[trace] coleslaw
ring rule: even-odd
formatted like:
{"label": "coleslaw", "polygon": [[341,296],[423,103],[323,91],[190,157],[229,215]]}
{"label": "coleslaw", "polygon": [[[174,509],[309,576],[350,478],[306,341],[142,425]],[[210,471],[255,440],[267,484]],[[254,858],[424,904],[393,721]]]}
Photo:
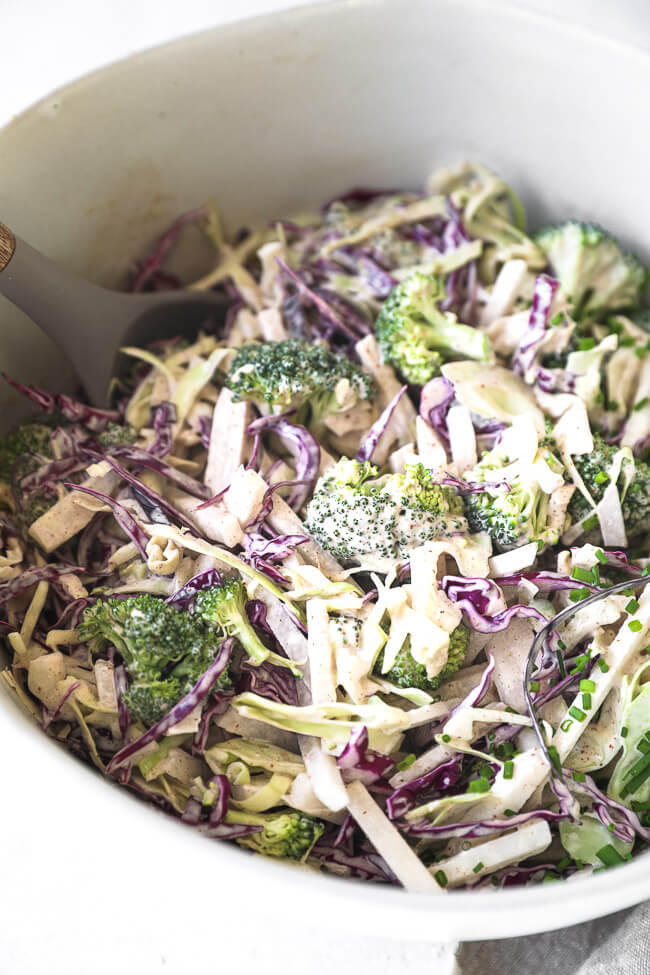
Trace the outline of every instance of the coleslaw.
{"label": "coleslaw", "polygon": [[[0,676],[49,735],[117,783],[198,832],[314,869],[430,893],[551,881],[617,866],[650,844],[650,592],[642,583],[650,569],[650,325],[644,266],[603,229],[573,221],[527,234],[522,204],[508,185],[478,163],[435,173],[423,193],[355,189],[308,215],[226,238],[213,203],[181,216],[132,270],[131,289],[219,288],[232,298],[225,323],[207,322],[200,334],[124,350],[134,364],[127,378],[114,381],[111,410],[5,378],[39,410],[0,444],[0,622],[12,660]],[[199,225],[215,249],[215,265],[196,282],[180,281],[166,262],[188,224]],[[564,621],[535,654],[534,636],[560,611],[626,579],[630,584]]]}

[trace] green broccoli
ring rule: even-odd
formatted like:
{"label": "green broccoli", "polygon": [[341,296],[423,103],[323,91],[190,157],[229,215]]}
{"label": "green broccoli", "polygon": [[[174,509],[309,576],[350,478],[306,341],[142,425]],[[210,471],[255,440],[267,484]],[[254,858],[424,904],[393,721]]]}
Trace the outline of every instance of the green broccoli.
{"label": "green broccoli", "polygon": [[[45,463],[53,458],[51,444],[52,428],[40,423],[31,421],[20,425],[4,437],[0,442],[0,479],[4,481],[10,481],[15,462],[20,458],[28,455],[36,460],[40,459],[40,463]],[[35,463],[34,468],[40,465]]]}
{"label": "green broccoli", "polygon": [[200,592],[195,599],[194,614],[224,636],[235,636],[253,663],[258,664],[268,661],[278,666],[287,668],[297,675],[301,673],[298,667],[290,660],[268,649],[261,641],[248,619],[245,606],[246,600],[246,591],[242,582],[238,579],[225,580],[222,585],[213,586]]}
{"label": "green broccoli", "polygon": [[[125,694],[125,702],[132,713],[149,725],[160,718],[192,688],[214,659],[221,639],[203,619],[175,609],[151,593],[133,597],[101,599],[85,610],[79,627],[81,639],[88,643],[92,654],[101,653],[107,644],[115,647],[121,655],[131,682]],[[231,684],[226,668],[216,683],[216,688],[225,688]]]}
{"label": "green broccoli", "polygon": [[96,439],[101,446],[105,448],[123,445],[132,443],[137,439],[138,433],[132,426],[110,422],[102,433],[98,434]]}
{"label": "green broccoli", "polygon": [[598,226],[571,220],[561,225],[549,227],[539,232],[535,239],[548,258],[552,271],[569,300],[572,316],[578,319],[592,319],[614,310],[633,309],[639,306],[647,278],[646,270],[634,255],[624,252],[616,240]]}
{"label": "green broccoli", "polygon": [[292,409],[297,411],[297,421],[317,429],[326,416],[349,409],[360,401],[373,399],[376,391],[371,377],[342,353],[333,351],[323,343],[312,343],[297,338],[276,342],[246,345],[238,349],[226,378],[226,385],[232,391],[234,400],[249,400],[259,405],[283,410]]}
{"label": "green broccoli", "polygon": [[378,469],[369,463],[343,458],[320,479],[307,509],[306,528],[319,543],[339,559],[382,567],[388,561],[406,557],[411,548],[436,538],[445,537],[467,530],[462,501],[453,489],[435,483],[430,471],[420,464],[408,465],[404,473],[378,477]]}
{"label": "green broccoli", "polygon": [[401,688],[415,688],[428,692],[433,692],[443,683],[451,678],[460,668],[464,662],[470,633],[469,628],[461,622],[451,634],[447,662],[439,674],[432,678],[428,677],[426,667],[413,658],[410,648],[410,639],[407,640],[398,653],[393,667],[386,673],[382,673],[383,659],[383,649],[379,655],[374,668],[375,673]]}
{"label": "green broccoli", "polygon": [[[634,477],[621,500],[622,512],[628,539],[640,536],[650,531],[650,465],[642,460],[634,460]],[[610,481],[610,473],[619,447],[605,443],[601,435],[595,432],[593,453],[574,456],[573,460],[577,470],[596,505],[601,500]],[[593,509],[581,492],[576,490],[569,504],[569,513],[574,521],[580,521],[589,516]]]}
{"label": "green broccoli", "polygon": [[442,363],[449,359],[471,359],[487,362],[491,360],[491,348],[486,335],[475,328],[459,323],[454,315],[440,310],[438,304],[445,296],[444,283],[436,276],[415,272],[394,288],[384,303],[375,324],[375,333],[385,361],[393,366],[407,383],[422,386],[430,379],[439,374]]}
{"label": "green broccoli", "polygon": [[308,857],[314,845],[324,832],[325,827],[322,822],[302,812],[286,809],[262,813],[248,813],[230,809],[226,816],[226,822],[231,824],[261,826],[262,830],[241,838],[236,842],[266,856],[289,859],[304,862]]}
{"label": "green broccoli", "polygon": [[[465,512],[471,532],[487,532],[499,550],[506,550],[535,540],[540,547],[556,544],[564,526],[548,527],[549,495],[542,488],[535,476],[526,474],[526,465],[521,467],[509,457],[505,456],[498,446],[486,453],[475,467],[464,474],[464,478],[470,482],[484,484],[486,489],[467,494],[465,498]],[[563,473],[563,465],[552,452],[546,442],[541,442],[535,460],[542,463],[558,476]]]}

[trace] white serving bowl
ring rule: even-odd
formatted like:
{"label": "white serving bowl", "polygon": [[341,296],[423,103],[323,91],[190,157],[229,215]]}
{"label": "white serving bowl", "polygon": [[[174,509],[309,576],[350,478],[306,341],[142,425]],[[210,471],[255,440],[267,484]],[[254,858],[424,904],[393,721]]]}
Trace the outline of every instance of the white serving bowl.
{"label": "white serving bowl", "polygon": [[[643,111],[650,74],[650,59],[643,52],[501,3],[476,0],[380,0],[298,9],[205,32],[127,59],[48,96],[0,132],[0,217],[20,235],[61,262],[102,283],[118,285],[129,262],[174,215],[214,196],[231,228],[285,214],[323,200],[353,184],[419,186],[433,166],[472,156],[494,166],[523,194],[532,222],[575,215],[604,223],[647,258],[650,247],[650,196],[646,193],[649,141]],[[650,895],[650,864],[646,856],[607,874],[529,889],[427,896],[315,875],[249,856],[229,845],[209,842],[151,810],[54,747],[3,689],[0,695],[0,739],[3,743],[3,828],[18,840],[4,867],[5,920],[23,895],[36,913],[54,911],[74,897],[78,919],[91,912],[78,893],[92,879],[101,904],[124,903],[124,864],[149,881],[134,900],[140,917],[166,919],[171,891],[191,889],[191,898],[172,895],[174,922],[191,932],[209,930],[215,899],[269,913],[281,902],[283,915],[390,937],[447,940],[515,936],[572,924],[638,903]],[[31,323],[3,301],[0,305],[0,365],[15,377],[60,389],[72,380],[66,362]],[[0,403],[5,423],[21,409],[3,385]],[[26,882],[31,869],[39,882]]]}

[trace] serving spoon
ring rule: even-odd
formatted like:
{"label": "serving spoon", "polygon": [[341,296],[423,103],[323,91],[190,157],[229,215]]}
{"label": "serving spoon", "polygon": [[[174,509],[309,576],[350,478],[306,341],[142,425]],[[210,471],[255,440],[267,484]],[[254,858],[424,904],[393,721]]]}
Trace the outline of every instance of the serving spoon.
{"label": "serving spoon", "polygon": [[107,406],[110,380],[120,372],[120,349],[126,345],[145,345],[154,340],[168,338],[181,334],[194,334],[210,315],[223,319],[228,299],[217,292],[184,290],[135,294],[120,293],[91,283],[54,263],[15,235],[8,227],[0,222],[0,293],[29,316],[55,343],[69,359],[93,406]]}

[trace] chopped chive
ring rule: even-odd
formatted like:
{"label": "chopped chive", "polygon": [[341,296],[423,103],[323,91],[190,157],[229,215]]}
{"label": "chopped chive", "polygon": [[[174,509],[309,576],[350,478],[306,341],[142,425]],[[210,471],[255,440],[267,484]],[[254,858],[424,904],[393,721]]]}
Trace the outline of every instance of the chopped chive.
{"label": "chopped chive", "polygon": [[616,828],[616,827],[614,823],[609,823],[611,824],[608,824],[607,828],[610,833],[614,833]]}
{"label": "chopped chive", "polygon": [[591,583],[594,581],[593,569],[586,569],[576,565],[571,572],[571,578],[582,582]]}
{"label": "chopped chive", "polygon": [[601,861],[605,867],[610,867],[618,865],[624,862],[623,858],[611,844],[608,844],[596,852],[596,855]]}
{"label": "chopped chive", "polygon": [[589,516],[583,521],[582,526],[584,532],[588,532],[598,527],[599,520],[597,515],[594,514]]}
{"label": "chopped chive", "polygon": [[561,731],[567,733],[573,723],[572,719],[564,719],[560,725]]}
{"label": "chopped chive", "polygon": [[609,671],[609,667],[605,660],[602,657],[597,660],[597,664],[602,673],[606,673]]}
{"label": "chopped chive", "polygon": [[601,485],[607,483],[610,479],[609,475],[604,471],[599,471],[596,475],[594,479],[596,484]]}
{"label": "chopped chive", "polygon": [[416,754],[412,753],[403,758],[396,766],[397,771],[403,771],[407,769],[414,763],[416,759]]}
{"label": "chopped chive", "polygon": [[585,711],[589,711],[592,706],[592,698],[590,693],[582,693],[582,707]]}
{"label": "chopped chive", "polygon": [[635,338],[631,336],[626,336],[621,338],[619,343],[619,347],[624,348],[628,348],[634,346],[636,342]]}
{"label": "chopped chive", "polygon": [[540,687],[540,683],[538,681],[534,680],[529,682],[529,687],[530,691],[535,692],[535,693],[539,691]]}
{"label": "chopped chive", "polygon": [[642,622],[637,619],[633,619],[628,622],[629,629],[633,632],[638,632],[642,630],[643,626]]}
{"label": "chopped chive", "polygon": [[577,347],[579,351],[588,351],[592,349],[596,346],[596,340],[592,337],[586,337],[578,339]]}
{"label": "chopped chive", "polygon": [[626,738],[628,734],[628,730],[627,726],[622,726],[621,731],[620,733],[622,738]]}
{"label": "chopped chive", "polygon": [[557,772],[561,773],[561,764],[559,756],[556,747],[552,745],[548,747],[548,753],[552,763]]}
{"label": "chopped chive", "polygon": [[498,877],[494,876],[492,876],[490,880],[490,882],[493,886],[498,887],[500,883]]}
{"label": "chopped chive", "polygon": [[448,883],[448,879],[446,873],[441,869],[434,874],[435,879],[441,887],[446,887]]}
{"label": "chopped chive", "polygon": [[565,857],[557,863],[556,868],[558,871],[562,871],[568,867],[571,861],[569,857]]}
{"label": "chopped chive", "polygon": [[586,598],[590,595],[590,590],[586,588],[581,588],[579,589],[575,589],[570,592],[569,596],[570,602],[577,602],[582,600]]}
{"label": "chopped chive", "polygon": [[550,319],[550,323],[552,326],[556,326],[562,323],[564,319],[563,312],[558,312]]}
{"label": "chopped chive", "polygon": [[469,782],[467,792],[470,793],[483,793],[489,791],[490,787],[490,783],[487,779],[480,777]]}
{"label": "chopped chive", "polygon": [[569,715],[576,720],[581,722],[585,720],[586,715],[582,710],[575,706],[569,707]]}
{"label": "chopped chive", "polygon": [[490,778],[492,771],[489,765],[484,765],[480,770],[480,776],[483,778]]}
{"label": "chopped chive", "polygon": [[574,771],[573,776],[574,780],[577,782],[582,783],[586,781],[586,774],[578,771]]}
{"label": "chopped chive", "polygon": [[448,734],[444,734],[442,735],[441,736],[441,740],[446,743],[447,743],[451,740],[451,736]]}
{"label": "chopped chive", "polygon": [[602,564],[607,564],[607,557],[601,549],[597,549],[595,553],[597,560]]}
{"label": "chopped chive", "polygon": [[637,600],[633,598],[628,601],[625,607],[625,611],[632,614],[636,613],[639,608],[639,604]]}
{"label": "chopped chive", "polygon": [[511,759],[505,762],[503,769],[503,779],[512,779],[514,771],[514,763]]}
{"label": "chopped chive", "polygon": [[581,679],[579,686],[580,692],[595,692],[596,688],[595,682],[589,679]]}
{"label": "chopped chive", "polygon": [[480,871],[484,869],[484,865],[482,861],[479,861],[472,869],[475,874],[480,872]]}
{"label": "chopped chive", "polygon": [[648,397],[644,397],[636,403],[635,403],[633,407],[633,411],[638,411],[642,409],[647,405],[649,401]]}
{"label": "chopped chive", "polygon": [[509,818],[518,814],[515,811],[511,809],[507,809],[505,810],[504,811],[504,816],[508,817]]}

